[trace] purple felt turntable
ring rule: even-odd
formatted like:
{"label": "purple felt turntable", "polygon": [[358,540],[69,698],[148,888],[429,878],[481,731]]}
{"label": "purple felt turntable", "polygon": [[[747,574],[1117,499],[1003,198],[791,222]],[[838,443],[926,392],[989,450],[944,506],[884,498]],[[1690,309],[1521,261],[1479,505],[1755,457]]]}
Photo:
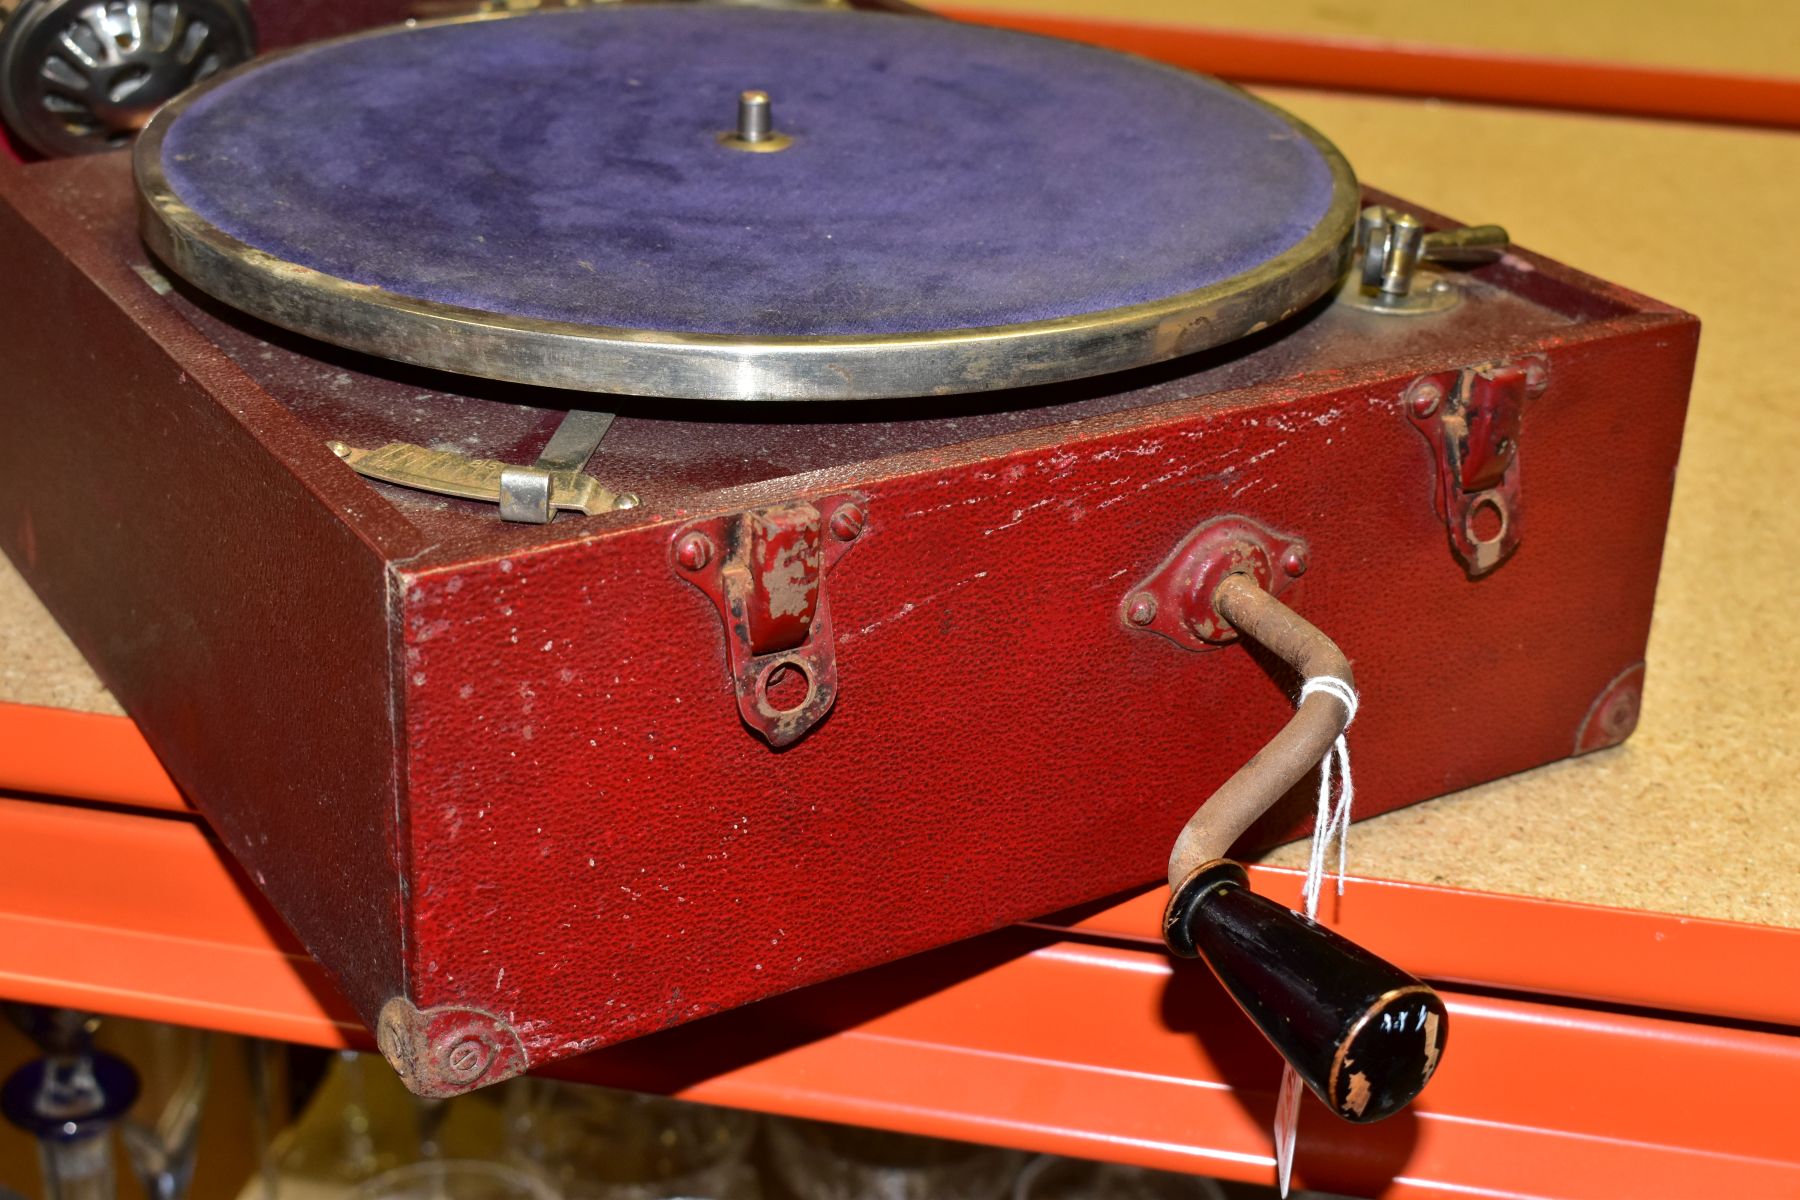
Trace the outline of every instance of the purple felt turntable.
{"label": "purple felt turntable", "polygon": [[[986,390],[1139,365],[1221,343],[1311,301],[1333,284],[1355,209],[1354,182],[1341,157],[1298,122],[1234,89],[1188,72],[1050,39],[888,14],[644,5],[576,9],[524,19],[451,22],[325,43],[205,84],[163,112],[138,147],[153,245],[203,286],[251,312],[313,336],[415,362],[533,383],[691,398],[861,398]],[[734,129],[744,93],[755,94],[768,135],[753,143]]]}

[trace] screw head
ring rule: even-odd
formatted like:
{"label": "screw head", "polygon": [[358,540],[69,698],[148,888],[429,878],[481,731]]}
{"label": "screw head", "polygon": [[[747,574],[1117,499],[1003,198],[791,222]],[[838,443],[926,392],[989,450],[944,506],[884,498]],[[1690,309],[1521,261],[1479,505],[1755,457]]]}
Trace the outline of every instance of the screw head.
{"label": "screw head", "polygon": [[1532,357],[1524,361],[1528,394],[1534,398],[1542,394],[1548,387],[1548,365],[1543,359]]}
{"label": "screw head", "polygon": [[840,506],[830,519],[829,526],[831,533],[841,541],[851,541],[860,535],[865,526],[866,516],[861,507],[853,503],[847,503]]}
{"label": "screw head", "polygon": [[1127,611],[1127,618],[1131,624],[1141,627],[1153,623],[1158,611],[1158,603],[1156,597],[1148,592],[1138,592],[1131,598]]}
{"label": "screw head", "polygon": [[1412,413],[1416,418],[1423,419],[1430,417],[1437,410],[1443,399],[1443,388],[1436,380],[1426,379],[1418,382],[1410,390],[1410,404]]}
{"label": "screw head", "polygon": [[690,533],[681,539],[677,546],[675,554],[676,560],[681,567],[689,571],[697,571],[705,567],[711,560],[713,553],[713,545],[705,535],[700,533]]}
{"label": "screw head", "polygon": [[487,1066],[488,1056],[486,1047],[479,1041],[469,1037],[453,1046],[446,1057],[446,1064],[457,1077],[463,1079],[471,1079],[479,1075]]}
{"label": "screw head", "polygon": [[1280,567],[1289,578],[1297,578],[1307,570],[1309,563],[1308,555],[1304,547],[1297,543],[1286,548],[1280,559]]}
{"label": "screw head", "polygon": [[1635,727],[1638,715],[1639,697],[1635,691],[1624,691],[1613,697],[1601,715],[1601,724],[1607,733],[1621,740]]}

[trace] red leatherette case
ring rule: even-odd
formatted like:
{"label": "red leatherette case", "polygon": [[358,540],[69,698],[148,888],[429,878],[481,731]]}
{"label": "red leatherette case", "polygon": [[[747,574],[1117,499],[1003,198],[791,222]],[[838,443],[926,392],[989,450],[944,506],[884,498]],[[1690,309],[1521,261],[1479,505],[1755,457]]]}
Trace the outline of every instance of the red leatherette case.
{"label": "red leatherette case", "polygon": [[[491,507],[365,482],[326,447],[406,441],[529,463],[575,396],[418,372],[308,343],[222,311],[161,278],[137,241],[128,160],[122,155],[6,168],[0,206],[0,540],[136,720],[213,828],[356,1005],[418,1090],[444,1093],[1156,879],[1185,817],[1291,714],[1296,679],[1242,644],[1197,651],[1131,621],[1130,594],[1204,521],[1235,514],[1307,547],[1283,598],[1351,655],[1364,699],[1353,732],[1359,813],[1369,815],[1620,740],[1632,724],[1697,335],[1693,318],[1523,251],[1472,273],[1466,302],[1442,317],[1387,318],[1327,304],[1238,345],[1155,369],[1025,393],[880,404],[732,406],[605,398],[622,412],[589,470],[642,505],[542,526],[503,524]],[[831,711],[779,749],[745,722],[715,558],[751,536],[787,537],[822,565],[806,582],[815,683],[836,686]],[[1444,514],[1462,502],[1414,384],[1425,376],[1479,390],[1535,356],[1528,389],[1512,388],[1506,558],[1479,574],[1457,552]],[[1251,836],[1264,843],[1305,830],[1307,797],[1292,795]],[[712,555],[679,549],[699,529]]]}

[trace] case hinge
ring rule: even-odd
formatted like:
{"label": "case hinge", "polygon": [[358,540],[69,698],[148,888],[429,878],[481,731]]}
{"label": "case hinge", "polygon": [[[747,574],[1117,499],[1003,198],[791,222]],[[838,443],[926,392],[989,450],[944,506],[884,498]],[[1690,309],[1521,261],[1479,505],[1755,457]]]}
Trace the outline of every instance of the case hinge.
{"label": "case hinge", "polygon": [[676,574],[702,590],[717,607],[725,627],[728,661],[743,721],[775,747],[788,745],[806,734],[830,710],[838,691],[833,636],[824,583],[827,572],[861,534],[865,520],[862,496],[845,494],[814,502],[794,501],[733,515],[694,521],[678,529],[671,541],[671,560]]}
{"label": "case hinge", "polygon": [[1410,385],[1404,399],[1409,418],[1432,445],[1438,468],[1434,505],[1449,531],[1452,548],[1472,578],[1493,570],[1517,548],[1521,537],[1519,445],[1525,400],[1541,395],[1548,386],[1548,361],[1533,356],[1503,363],[1489,363],[1421,377]]}

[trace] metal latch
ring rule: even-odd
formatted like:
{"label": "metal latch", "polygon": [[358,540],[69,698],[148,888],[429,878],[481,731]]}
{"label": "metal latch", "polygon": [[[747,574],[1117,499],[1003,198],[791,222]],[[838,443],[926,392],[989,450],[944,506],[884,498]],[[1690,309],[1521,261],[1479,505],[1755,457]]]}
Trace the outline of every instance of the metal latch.
{"label": "metal latch", "polygon": [[1404,399],[1409,418],[1432,445],[1437,462],[1436,510],[1448,528],[1453,549],[1472,577],[1488,573],[1514,551],[1520,540],[1519,444],[1524,401],[1542,395],[1549,383],[1548,361],[1537,355],[1503,363],[1489,363],[1421,377],[1409,386]]}
{"label": "metal latch", "polygon": [[1362,210],[1357,227],[1353,270],[1339,298],[1365,310],[1390,315],[1420,315],[1448,310],[1460,301],[1460,291],[1446,278],[1438,278],[1424,286],[1416,286],[1418,269],[1422,263],[1473,265],[1497,261],[1509,247],[1509,233],[1499,225],[1480,225],[1427,232],[1417,216],[1385,206],[1372,205]]}
{"label": "metal latch", "polygon": [[400,486],[499,505],[501,519],[511,522],[542,524],[551,521],[559,510],[596,514],[635,507],[640,502],[635,494],[612,492],[584,470],[613,422],[615,413],[575,409],[566,415],[532,466],[522,466],[394,441],[372,450],[355,448],[336,440],[327,446],[360,475]]}
{"label": "metal latch", "polygon": [[834,641],[824,583],[825,575],[862,533],[866,519],[863,497],[848,493],[815,502],[795,501],[734,515],[694,521],[677,530],[669,546],[675,572],[703,591],[719,610],[725,629],[729,662],[740,713],[747,724],[776,748],[804,737],[830,710],[837,692]]}

